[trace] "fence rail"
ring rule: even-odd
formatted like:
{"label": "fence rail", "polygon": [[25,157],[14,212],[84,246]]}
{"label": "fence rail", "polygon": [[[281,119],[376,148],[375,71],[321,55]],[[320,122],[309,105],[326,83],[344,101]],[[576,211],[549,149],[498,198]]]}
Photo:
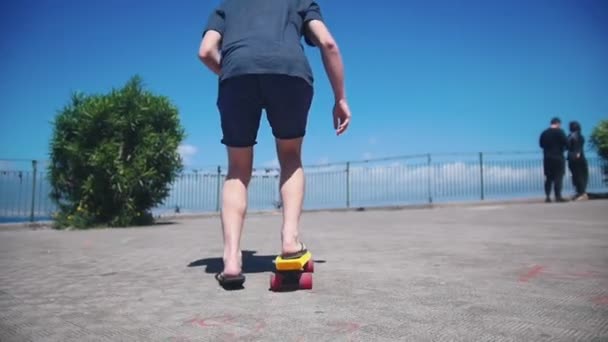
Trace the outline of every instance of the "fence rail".
{"label": "fence rail", "polygon": [[[306,181],[304,209],[325,209],[407,205],[416,204],[538,197],[543,195],[543,184],[544,180],[542,160],[537,153],[493,153],[420,155],[312,166],[305,167]],[[44,161],[0,160],[0,222],[31,221],[49,220],[56,208],[49,197],[50,189]],[[162,205],[153,210],[154,214],[161,216],[170,213],[193,213],[216,212],[220,209],[221,195],[226,169],[218,167],[185,171],[173,184],[171,192]],[[249,189],[249,208],[254,211],[278,209],[281,203],[279,188],[279,169],[254,169]],[[608,191],[602,172],[606,166],[601,159],[592,156],[589,160],[589,178],[588,191],[593,192]],[[566,170],[564,180],[564,194],[573,193],[570,171]]]}

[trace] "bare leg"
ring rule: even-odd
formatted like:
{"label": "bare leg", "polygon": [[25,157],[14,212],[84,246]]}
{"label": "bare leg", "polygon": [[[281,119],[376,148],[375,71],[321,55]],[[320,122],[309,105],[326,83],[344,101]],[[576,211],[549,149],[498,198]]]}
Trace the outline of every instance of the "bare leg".
{"label": "bare leg", "polygon": [[224,244],[224,252],[223,256],[224,266],[223,274],[228,276],[233,275],[238,275],[241,271],[241,252],[240,245],[241,235],[247,207],[247,189],[251,176],[252,171],[253,151],[253,147],[241,148],[236,148],[228,147],[228,160],[229,164],[227,178],[224,184],[223,191],[221,216]]}
{"label": "bare leg", "polygon": [[286,140],[276,140],[277,148],[277,154],[281,169],[280,182],[280,190],[283,203],[283,224],[281,233],[282,243],[282,253],[291,253],[298,252],[301,248],[299,237],[299,226],[300,218],[304,196],[304,190],[305,182],[301,159],[301,149],[303,138]]}

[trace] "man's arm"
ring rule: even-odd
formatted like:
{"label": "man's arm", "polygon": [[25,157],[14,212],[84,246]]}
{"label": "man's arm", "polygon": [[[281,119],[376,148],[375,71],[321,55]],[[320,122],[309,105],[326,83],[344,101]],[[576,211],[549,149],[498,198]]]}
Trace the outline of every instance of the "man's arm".
{"label": "man's arm", "polygon": [[571,136],[568,140],[568,149],[575,153],[577,159],[579,159],[580,158],[584,148],[584,143],[582,137],[579,133],[575,133],[571,135]]}
{"label": "man's arm", "polygon": [[308,36],[313,44],[320,48],[323,62],[327,74],[333,90],[335,103],[333,112],[334,126],[338,135],[342,134],[347,128],[350,122],[351,115],[346,98],[344,82],[344,69],[341,55],[338,46],[336,42],[323,22],[319,20],[314,19],[307,22]]}
{"label": "man's arm", "polygon": [[335,100],[338,101],[346,98],[344,83],[344,71],[342,59],[338,46],[336,42],[323,22],[319,20],[312,20],[308,22],[309,39],[313,42],[315,46],[320,47],[322,58],[326,72],[329,78],[334,94]]}
{"label": "man's arm", "polygon": [[200,45],[198,54],[201,61],[213,72],[217,75],[219,75],[221,71],[221,61],[220,46],[222,37],[218,31],[212,30],[208,30],[204,35]]}

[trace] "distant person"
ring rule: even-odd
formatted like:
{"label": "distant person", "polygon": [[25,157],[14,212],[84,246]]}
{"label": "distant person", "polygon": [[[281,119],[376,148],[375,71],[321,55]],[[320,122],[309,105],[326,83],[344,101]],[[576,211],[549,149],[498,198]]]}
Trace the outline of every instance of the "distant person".
{"label": "distant person", "polygon": [[588,179],[588,165],[584,151],[585,140],[581,130],[581,125],[576,121],[572,121],[569,125],[570,133],[568,137],[568,165],[572,175],[572,180],[576,193],[573,200],[584,200],[589,199],[586,190]]}
{"label": "distant person", "polygon": [[545,179],[545,184],[544,184],[547,203],[551,202],[551,190],[553,186],[556,202],[563,202],[567,201],[562,196],[563,177],[565,172],[565,160],[564,153],[567,149],[568,139],[565,133],[561,128],[561,120],[556,117],[551,120],[550,127],[543,131],[540,137],[539,142],[540,146],[543,150],[543,164]]}
{"label": "distant person", "polygon": [[247,189],[252,173],[253,151],[263,110],[265,110],[275,140],[280,169],[280,189],[282,202],[283,220],[281,232],[281,254],[284,258],[297,257],[306,252],[307,248],[300,240],[299,227],[303,201],[305,182],[301,158],[301,149],[306,130],[309,111],[313,97],[313,74],[302,45],[302,37],[309,46],[318,47],[332,88],[335,102],[333,106],[333,122],[336,134],[341,135],[348,127],[351,115],[346,99],[342,58],[337,44],[324,23],[319,5],[313,0],[223,0],[211,14],[205,27],[199,51],[199,57],[206,66],[219,77],[217,101],[223,136],[221,142],[227,147],[228,161],[228,173],[223,189],[221,215],[224,243],[223,270],[215,276],[221,285],[239,286],[246,280],[242,273],[241,234],[247,207]]}

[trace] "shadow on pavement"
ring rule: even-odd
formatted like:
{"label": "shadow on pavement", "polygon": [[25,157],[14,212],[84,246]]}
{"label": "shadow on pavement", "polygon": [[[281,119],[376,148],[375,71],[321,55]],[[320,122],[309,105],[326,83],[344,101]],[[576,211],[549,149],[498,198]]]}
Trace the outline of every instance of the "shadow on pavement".
{"label": "shadow on pavement", "polygon": [[[273,262],[277,255],[256,255],[257,251],[244,250],[242,251],[243,257],[243,268],[242,273],[246,274],[249,273],[258,273],[271,272],[275,270]],[[197,267],[206,266],[205,272],[214,274],[222,271],[223,267],[223,261],[221,257],[209,258],[201,259],[191,262],[187,267]],[[314,259],[314,263],[317,264],[325,263],[327,261]]]}

